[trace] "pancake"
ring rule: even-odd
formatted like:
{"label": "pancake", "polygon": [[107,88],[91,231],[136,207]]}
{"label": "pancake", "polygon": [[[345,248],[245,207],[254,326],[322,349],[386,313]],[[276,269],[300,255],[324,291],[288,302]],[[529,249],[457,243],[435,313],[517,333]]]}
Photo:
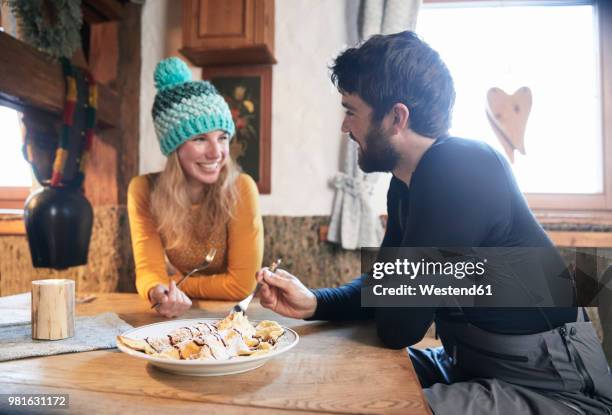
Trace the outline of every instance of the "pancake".
{"label": "pancake", "polygon": [[179,328],[161,337],[137,339],[121,336],[117,336],[117,341],[129,348],[158,358],[181,360],[226,360],[242,356],[260,355],[269,352],[275,348],[278,338],[284,334],[284,329],[276,322],[267,320],[260,322],[257,326],[253,326],[243,312],[237,313],[232,312],[227,317],[212,324],[205,322],[198,322],[193,325]]}

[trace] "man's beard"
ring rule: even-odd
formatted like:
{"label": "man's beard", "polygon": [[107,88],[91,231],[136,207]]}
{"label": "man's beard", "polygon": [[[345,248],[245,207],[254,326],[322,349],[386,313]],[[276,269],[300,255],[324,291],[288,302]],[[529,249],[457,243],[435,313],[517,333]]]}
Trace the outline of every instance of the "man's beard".
{"label": "man's beard", "polygon": [[358,160],[359,167],[366,173],[379,172],[390,172],[395,168],[400,158],[398,153],[393,147],[389,139],[382,130],[380,125],[373,125],[369,130],[364,139],[364,147],[360,149]]}

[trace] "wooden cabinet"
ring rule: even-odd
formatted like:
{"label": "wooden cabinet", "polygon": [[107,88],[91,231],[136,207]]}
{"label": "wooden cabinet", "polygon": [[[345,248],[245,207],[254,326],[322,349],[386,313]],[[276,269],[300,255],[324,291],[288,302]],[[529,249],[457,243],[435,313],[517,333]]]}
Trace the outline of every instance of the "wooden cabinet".
{"label": "wooden cabinet", "polygon": [[274,0],[183,0],[183,47],[180,52],[189,59],[194,65],[201,66],[242,64],[265,64],[276,63],[274,56]]}

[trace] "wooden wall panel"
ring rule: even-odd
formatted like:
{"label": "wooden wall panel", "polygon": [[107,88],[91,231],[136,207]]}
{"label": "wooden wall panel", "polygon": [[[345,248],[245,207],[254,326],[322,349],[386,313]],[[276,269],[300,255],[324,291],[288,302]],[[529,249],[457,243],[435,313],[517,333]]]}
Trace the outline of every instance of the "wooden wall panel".
{"label": "wooden wall panel", "polygon": [[[118,165],[118,158],[116,146],[104,141],[101,135],[95,135],[92,142],[91,155],[87,163],[85,179],[85,195],[93,206],[118,205],[119,201],[119,197],[117,177]],[[112,137],[109,141],[113,141],[117,139],[118,135],[118,131],[114,130],[103,133],[103,136]]]}
{"label": "wooden wall panel", "polygon": [[119,41],[118,36],[119,22],[108,22],[91,25],[90,32],[90,42],[89,65],[90,70],[95,79],[101,84],[114,88],[117,75],[119,60]]}
{"label": "wooden wall panel", "polygon": [[[121,126],[118,133],[120,138],[117,145],[118,159],[117,185],[118,193],[118,203],[123,209],[127,200],[127,190],[130,179],[138,174],[139,158],[139,140],[140,136],[139,123],[141,57],[141,17],[142,9],[140,5],[129,3],[124,6],[124,15],[118,29],[120,44],[120,50],[118,64],[117,89],[123,98],[120,105],[121,121]],[[132,255],[127,216],[122,216],[120,221],[118,230],[121,236],[118,240],[116,248],[120,259],[118,266],[119,279],[116,290],[123,292],[135,292],[134,275],[134,264]]]}

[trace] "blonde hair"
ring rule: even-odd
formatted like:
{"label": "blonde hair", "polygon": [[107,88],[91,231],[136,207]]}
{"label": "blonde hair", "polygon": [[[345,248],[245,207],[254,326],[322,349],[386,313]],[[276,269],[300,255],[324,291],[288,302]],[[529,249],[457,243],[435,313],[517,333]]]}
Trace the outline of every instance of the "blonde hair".
{"label": "blonde hair", "polygon": [[229,157],[222,168],[217,181],[212,184],[205,184],[201,199],[197,202],[198,208],[194,210],[188,193],[187,180],[176,151],[169,155],[164,169],[156,180],[151,193],[151,206],[153,215],[156,221],[158,231],[162,237],[166,249],[184,248],[189,242],[195,230],[212,234],[217,232],[225,226],[234,215],[234,210],[238,196],[236,185],[236,180],[240,172],[238,168]]}

